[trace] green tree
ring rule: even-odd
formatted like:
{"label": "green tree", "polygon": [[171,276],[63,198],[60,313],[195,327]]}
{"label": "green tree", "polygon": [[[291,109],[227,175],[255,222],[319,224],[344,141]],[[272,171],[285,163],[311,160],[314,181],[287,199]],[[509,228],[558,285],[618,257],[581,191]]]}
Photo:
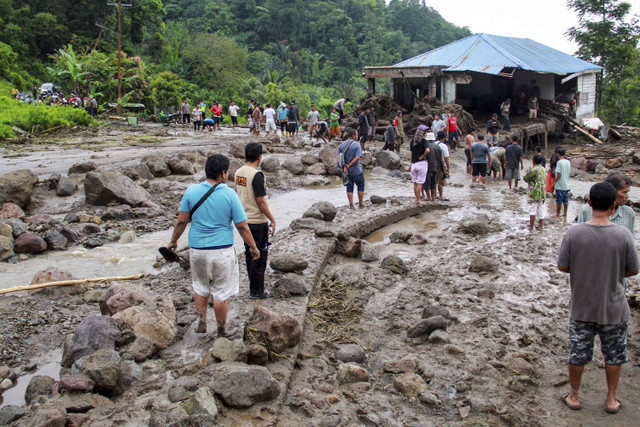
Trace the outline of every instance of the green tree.
{"label": "green tree", "polygon": [[161,72],[151,77],[150,80],[149,87],[150,97],[153,103],[153,107],[164,109],[165,108],[176,108],[182,103],[180,89],[183,83],[176,74],[169,72]]}
{"label": "green tree", "polygon": [[68,81],[74,91],[79,92],[79,88],[86,83],[86,77],[87,73],[83,70],[84,64],[83,58],[77,55],[74,50],[73,46],[69,44],[66,49],[62,48],[57,50],[56,54],[52,55],[52,59],[55,61],[54,65],[51,69],[52,74],[62,80]]}

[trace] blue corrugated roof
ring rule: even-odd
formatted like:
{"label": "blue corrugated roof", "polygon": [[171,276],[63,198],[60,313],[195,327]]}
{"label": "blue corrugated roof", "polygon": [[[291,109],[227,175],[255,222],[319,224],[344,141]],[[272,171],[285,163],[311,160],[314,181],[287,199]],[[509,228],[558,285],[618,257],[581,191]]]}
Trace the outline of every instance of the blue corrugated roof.
{"label": "blue corrugated roof", "polygon": [[516,68],[543,73],[570,74],[593,69],[602,69],[602,67],[577,58],[537,42],[530,39],[506,37],[484,34],[476,34],[406,60],[394,65],[393,67],[432,66],[443,66],[445,71],[471,71],[497,75],[504,68]]}

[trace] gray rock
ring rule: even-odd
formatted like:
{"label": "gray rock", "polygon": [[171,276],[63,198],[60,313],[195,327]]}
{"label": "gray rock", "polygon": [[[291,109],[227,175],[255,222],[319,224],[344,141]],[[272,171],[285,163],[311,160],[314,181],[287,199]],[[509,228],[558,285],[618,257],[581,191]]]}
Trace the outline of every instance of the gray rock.
{"label": "gray rock", "polygon": [[343,243],[341,251],[346,257],[355,258],[359,257],[361,253],[362,244],[363,240],[354,237],[350,237],[347,241]]}
{"label": "gray rock", "polygon": [[324,176],[316,175],[307,175],[303,180],[303,186],[308,187],[319,186],[323,186],[331,184],[331,179]]}
{"label": "gray rock", "polygon": [[235,157],[239,159],[244,159],[245,157],[245,148],[247,144],[247,142],[233,142],[235,143],[231,143],[229,150],[229,155]]}
{"label": "gray rock", "polygon": [[82,174],[98,169],[98,165],[94,162],[83,162],[81,163],[77,163],[71,166],[68,172],[68,174]]}
{"label": "gray rock", "polygon": [[407,330],[407,337],[413,338],[429,334],[437,329],[444,329],[447,327],[448,321],[442,316],[437,315],[432,317],[422,320]]}
{"label": "gray rock", "polygon": [[81,232],[86,235],[90,235],[95,234],[103,232],[102,231],[101,227],[97,224],[91,223],[86,223],[86,224],[82,226]]}
{"label": "gray rock", "polygon": [[55,231],[49,231],[44,237],[44,239],[47,244],[49,250],[63,250],[66,248],[68,241],[66,237],[60,232],[53,230]]}
{"label": "gray rock", "polygon": [[61,365],[68,368],[72,366],[74,362],[101,349],[115,350],[115,346],[121,335],[121,332],[115,320],[109,316],[94,315],[86,318],[79,324],[74,333],[70,348],[64,348]]}
{"label": "gray rock", "polygon": [[27,231],[27,227],[22,220],[21,220],[17,218],[10,218],[3,221],[6,224],[10,225],[12,229],[12,234],[14,238],[16,238]]}
{"label": "gray rock", "polygon": [[427,387],[426,383],[423,378],[416,374],[412,373],[404,373],[394,379],[394,385],[397,390],[403,394],[408,397],[418,397],[422,392],[426,391]]}
{"label": "gray rock", "polygon": [[317,237],[321,237],[326,238],[335,237],[335,233],[327,226],[321,226],[316,228],[315,227],[314,233]]}
{"label": "gray rock", "polygon": [[0,176],[0,204],[13,203],[21,208],[25,208],[29,204],[35,183],[39,180],[36,174],[29,170],[18,170]]}
{"label": "gray rock", "polygon": [[65,427],[67,419],[67,413],[62,403],[56,399],[51,399],[36,408],[32,415],[27,418],[23,418],[20,424],[31,427]]}
{"label": "gray rock", "polygon": [[601,164],[597,164],[595,167],[594,173],[597,174],[608,174],[610,173],[608,169]]}
{"label": "gray rock", "polygon": [[0,261],[4,261],[15,256],[14,247],[12,240],[4,236],[0,236]]}
{"label": "gray rock", "polygon": [[371,203],[374,204],[382,204],[386,203],[387,199],[387,198],[380,196],[376,195],[372,195],[370,198]]}
{"label": "gray rock", "polygon": [[0,425],[4,426],[5,425],[9,425],[23,417],[26,413],[25,408],[18,406],[12,405],[8,405],[0,408]]}
{"label": "gray rock", "polygon": [[104,205],[115,202],[132,206],[139,206],[144,202],[150,200],[150,195],[145,189],[134,183],[131,179],[119,172],[115,171],[96,171],[87,173],[84,184],[86,202],[95,205]]}
{"label": "gray rock", "polygon": [[319,162],[314,164],[307,167],[305,173],[311,175],[325,175],[326,173],[326,168],[323,163]]}
{"label": "gray rock", "polygon": [[270,264],[271,268],[278,271],[287,272],[294,272],[301,271],[305,270],[308,266],[308,261],[302,258],[296,254],[282,254],[278,255],[271,256]]}
{"label": "gray rock", "polygon": [[53,377],[36,375],[32,377],[25,391],[25,403],[30,404],[37,396],[41,396],[50,397],[52,394],[52,389],[56,381]]}
{"label": "gray rock", "polygon": [[315,164],[319,162],[319,157],[312,153],[308,153],[303,155],[301,159],[304,165],[310,166]]}
{"label": "gray rock", "polygon": [[356,344],[348,344],[341,347],[336,353],[336,358],[342,362],[349,362],[362,363],[365,359],[365,354],[364,349],[360,346]]}
{"label": "gray rock", "polygon": [[114,404],[108,398],[98,394],[82,393],[68,393],[56,398],[69,413],[84,413],[96,408],[99,408],[106,411],[113,408]]}
{"label": "gray rock", "polygon": [[395,231],[397,232],[393,232],[390,236],[390,239],[391,243],[405,243],[413,236],[413,232],[407,232]]}
{"label": "gray rock", "polygon": [[324,217],[322,213],[315,205],[313,205],[303,214],[303,218],[311,218],[319,220],[324,220]]}
{"label": "gray rock", "polygon": [[154,177],[149,168],[145,163],[140,163],[140,164],[123,168],[122,173],[134,181],[142,180],[146,180],[148,181],[153,179]]}
{"label": "gray rock", "polygon": [[451,316],[449,311],[447,308],[434,306],[425,306],[423,309],[421,318],[427,318],[439,315],[443,317],[448,320]]}
{"label": "gray rock", "polygon": [[481,273],[492,273],[499,271],[498,266],[495,261],[488,257],[483,255],[476,255],[471,261],[468,269],[470,272]]}
{"label": "gray rock", "polygon": [[246,348],[247,356],[247,363],[257,365],[264,365],[263,366],[267,364],[269,360],[269,355],[267,350],[264,346],[256,344],[251,344]]}
{"label": "gray rock", "polygon": [[337,208],[332,203],[324,201],[313,203],[312,207],[314,207],[321,212],[324,220],[328,222],[333,221],[337,214]]}
{"label": "gray rock", "polygon": [[449,343],[450,341],[449,335],[446,331],[438,329],[434,331],[429,335],[428,342],[436,344],[442,344]]}
{"label": "gray rock", "polygon": [[131,243],[135,241],[136,239],[136,235],[135,231],[131,230],[127,230],[129,231],[126,231],[121,235],[119,239],[119,243]]}
{"label": "gray rock", "polygon": [[5,391],[11,388],[15,385],[13,381],[12,380],[8,378],[4,378],[1,382],[0,380],[0,394],[1,394]]}
{"label": "gray rock", "polygon": [[136,218],[136,215],[130,206],[126,205],[120,205],[107,208],[101,215],[100,217],[102,221],[125,221],[130,220]]}
{"label": "gray rock", "polygon": [[197,390],[182,406],[185,411],[190,415],[206,415],[210,417],[216,417],[218,410],[214,397],[210,389],[206,387],[202,387]]}
{"label": "gray rock", "polygon": [[270,133],[265,137],[269,144],[280,144],[281,142],[281,138],[276,134]]}
{"label": "gray rock", "polygon": [[4,366],[0,366],[0,381],[6,378],[9,378],[12,372],[10,368],[8,366],[2,365]]}
{"label": "gray rock", "polygon": [[244,340],[247,342],[263,344],[272,351],[277,353],[281,353],[287,348],[296,346],[300,341],[302,332],[300,324],[293,315],[277,313],[261,306],[256,306],[250,319],[247,323],[244,332]]}
{"label": "gray rock", "polygon": [[340,423],[342,420],[341,416],[337,414],[333,414],[321,418],[319,419],[318,424],[319,427],[337,427]]}
{"label": "gray rock", "polygon": [[420,401],[428,405],[433,406],[437,406],[441,403],[435,394],[432,393],[428,391],[423,391],[420,395],[419,400],[420,398]]}
{"label": "gray rock", "polygon": [[124,361],[115,350],[101,349],[76,361],[72,368],[72,373],[81,373],[88,377],[95,382],[95,390],[99,393],[108,397],[122,394],[125,391],[136,381],[136,377],[131,374],[131,362]]}
{"label": "gray rock", "polygon": [[371,244],[365,240],[361,240],[361,248],[360,259],[365,262],[373,262],[379,260],[379,255],[378,251],[375,246]]}
{"label": "gray rock", "polygon": [[34,233],[27,232],[22,234],[15,239],[13,243],[14,251],[17,254],[35,254],[43,252],[47,249],[47,244],[44,239],[40,236]]}
{"label": "gray rock", "polygon": [[223,402],[227,406],[235,408],[247,408],[258,402],[271,400],[278,396],[280,392],[278,382],[274,379],[266,368],[262,366],[248,365],[237,363],[224,362],[213,366],[208,372],[211,379],[210,388]]}
{"label": "gray rock", "polygon": [[398,257],[393,255],[389,255],[382,260],[380,267],[389,271],[395,274],[402,275],[407,273],[408,269],[402,260]]}
{"label": "gray rock", "polygon": [[61,176],[56,189],[56,195],[62,197],[70,196],[76,191],[77,185],[76,181],[72,179],[67,176]]}
{"label": "gray rock", "polygon": [[85,247],[91,249],[102,246],[104,244],[100,239],[96,238],[90,238],[85,241],[84,244]]}
{"label": "gray rock", "polygon": [[383,168],[387,169],[392,170],[398,169],[401,165],[401,160],[399,156],[394,152],[386,150],[382,151],[379,151],[374,154],[378,165]]}
{"label": "gray rock", "polygon": [[484,222],[469,220],[471,221],[466,221],[461,224],[456,230],[465,234],[468,234],[476,236],[483,236],[488,234],[489,230],[487,224]]}
{"label": "gray rock", "polygon": [[388,172],[387,176],[394,178],[401,178],[402,174],[399,170],[392,170]]}
{"label": "gray rock", "polygon": [[171,386],[168,391],[168,398],[170,402],[175,403],[186,400],[190,397],[190,393],[182,386]]}
{"label": "gray rock", "polygon": [[300,175],[304,173],[304,166],[301,160],[301,158],[297,157],[287,158],[282,164],[282,167],[286,170],[290,172],[295,175]]}
{"label": "gray rock", "polygon": [[164,155],[158,154],[154,154],[143,157],[141,162],[146,165],[150,172],[154,177],[164,177],[170,175],[171,171],[167,162]]}
{"label": "gray rock", "polygon": [[185,159],[182,159],[176,156],[167,159],[167,163],[172,173],[178,175],[192,175],[196,173],[195,165]]}
{"label": "gray rock", "polygon": [[65,222],[70,224],[73,223],[77,223],[80,221],[80,217],[78,213],[74,212],[69,212],[71,213],[66,214],[63,220]]}
{"label": "gray rock", "polygon": [[241,339],[230,340],[224,337],[219,337],[214,342],[211,354],[214,358],[223,362],[246,361],[245,347]]}
{"label": "gray rock", "polygon": [[401,174],[401,178],[407,181],[410,181],[412,178],[410,173],[408,172],[404,172]]}
{"label": "gray rock", "polygon": [[384,362],[383,367],[384,372],[398,373],[415,373],[419,368],[419,364],[415,359],[411,358],[405,358],[405,359],[389,361]]}
{"label": "gray rock", "polygon": [[311,291],[311,287],[305,282],[303,278],[293,273],[288,273],[283,277],[276,282],[275,286],[284,288],[292,295],[307,295]]}
{"label": "gray rock", "polygon": [[293,230],[305,229],[309,229],[316,230],[320,225],[324,226],[325,223],[318,220],[314,218],[300,218],[293,220],[289,226]]}
{"label": "gray rock", "polygon": [[340,384],[346,384],[358,382],[368,382],[370,378],[369,374],[366,369],[354,363],[344,363],[339,366],[338,371],[337,379]]}
{"label": "gray rock", "polygon": [[4,223],[0,223],[0,236],[8,238],[11,242],[12,242],[14,238],[13,235],[13,231],[12,227],[8,224]]}
{"label": "gray rock", "polygon": [[329,144],[321,150],[320,149],[319,156],[320,160],[326,168],[329,175],[340,175],[341,173],[337,166],[338,152],[338,146],[334,144]]}
{"label": "gray rock", "polygon": [[263,159],[260,166],[263,171],[268,172],[276,172],[281,167],[279,159],[276,157],[268,157]]}
{"label": "gray rock", "polygon": [[200,382],[197,377],[191,376],[181,376],[175,380],[174,385],[182,387],[189,391],[194,391],[200,387]]}

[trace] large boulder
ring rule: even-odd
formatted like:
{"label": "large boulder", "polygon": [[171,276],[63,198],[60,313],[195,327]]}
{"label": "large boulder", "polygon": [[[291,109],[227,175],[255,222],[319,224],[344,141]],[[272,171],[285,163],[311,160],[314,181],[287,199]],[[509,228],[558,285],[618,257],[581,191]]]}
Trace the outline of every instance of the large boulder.
{"label": "large boulder", "polygon": [[141,162],[146,165],[150,172],[154,177],[165,177],[171,174],[170,168],[164,156],[160,154],[151,154],[153,155],[148,155],[142,158]]}
{"label": "large boulder", "polygon": [[77,188],[77,184],[75,180],[66,176],[61,176],[58,182],[56,190],[56,195],[62,197],[70,196],[75,192]]}
{"label": "large boulder", "polygon": [[5,236],[0,236],[0,261],[4,261],[14,256],[15,255],[13,241],[9,238]]}
{"label": "large boulder", "polygon": [[299,323],[292,315],[286,314],[279,314],[261,306],[256,306],[244,332],[245,341],[257,342],[263,344],[273,352],[280,353],[285,349],[296,345],[300,342],[301,336],[301,328]]}
{"label": "large boulder", "polygon": [[20,219],[25,217],[25,213],[19,206],[14,203],[9,202],[9,203],[4,203],[0,212],[0,220],[15,219]]}
{"label": "large boulder", "polygon": [[194,164],[185,159],[182,159],[176,156],[170,158],[166,160],[170,168],[172,173],[178,175],[192,175],[196,172]]}
{"label": "large boulder", "polygon": [[120,337],[121,333],[115,320],[111,316],[94,315],[86,318],[79,324],[74,333],[70,348],[65,346],[61,363],[63,367],[71,367],[74,362],[101,349],[105,349],[114,350],[116,343]]}
{"label": "large boulder", "polygon": [[301,159],[304,165],[309,166],[316,164],[320,161],[318,156],[312,153],[308,153],[303,155]]}
{"label": "large boulder", "polygon": [[40,406],[38,406],[28,419],[24,419],[20,420],[20,426],[39,427],[65,427],[67,422],[67,413],[62,403],[58,400],[54,399],[50,399]]}
{"label": "large boulder", "polygon": [[35,254],[40,253],[46,251],[48,246],[44,239],[40,236],[34,233],[27,232],[20,235],[14,242],[14,252],[18,254]]}
{"label": "large boulder", "polygon": [[323,163],[327,170],[327,173],[331,175],[340,175],[341,173],[337,166],[338,154],[338,146],[333,144],[329,145],[320,150],[319,155],[320,161]]}
{"label": "large boulder", "polygon": [[82,174],[95,170],[97,170],[99,166],[94,162],[83,162],[81,163],[77,163],[71,166],[68,172],[69,175],[74,174]]}
{"label": "large boulder", "polygon": [[302,277],[293,273],[288,273],[276,282],[275,287],[278,288],[284,289],[291,295],[307,295],[311,290],[310,286],[308,285]]}
{"label": "large boulder", "polygon": [[280,161],[275,157],[270,157],[263,159],[260,166],[263,171],[268,172],[276,172],[281,167],[280,165]]}
{"label": "large boulder", "polygon": [[319,162],[314,164],[307,167],[305,173],[311,175],[325,175],[327,171],[325,165]]}
{"label": "large boulder", "polygon": [[47,244],[49,250],[63,250],[67,247],[68,239],[61,233],[58,231],[52,230],[45,234],[44,239]]}
{"label": "large boulder", "polygon": [[[218,409],[215,400],[215,398],[210,389],[206,387],[201,387],[195,391],[195,392],[187,401],[182,404],[182,408],[186,411],[186,413],[193,416],[204,415],[212,419],[216,417],[218,413]],[[207,422],[200,425],[213,424],[210,419]]]}
{"label": "large boulder", "polygon": [[274,379],[266,368],[262,366],[250,365],[239,363],[224,362],[216,365],[208,373],[211,379],[210,384],[210,388],[223,402],[227,406],[235,408],[247,408],[258,402],[271,400],[277,397],[280,393],[278,382]]}
{"label": "large boulder", "polygon": [[25,403],[30,404],[37,396],[41,396],[50,397],[52,394],[52,389],[56,381],[53,377],[36,375],[31,378],[27,387],[25,391]]}
{"label": "large boulder", "polygon": [[119,312],[113,316],[123,330],[131,330],[135,336],[135,340],[127,346],[127,351],[139,362],[144,361],[152,356],[157,352],[168,347],[173,341],[177,335],[177,317],[175,308],[171,297],[166,296],[156,298],[153,306],[142,305],[131,307]]}
{"label": "large boulder", "polygon": [[337,214],[337,208],[332,203],[325,201],[321,201],[313,204],[312,207],[315,207],[322,214],[323,220],[328,222],[333,220]]}
{"label": "large boulder", "polygon": [[85,190],[86,202],[95,205],[106,205],[113,202],[122,204],[126,204],[135,207],[140,206],[144,202],[150,199],[149,193],[126,176],[119,172],[115,171],[96,171],[87,173],[84,184]]}
{"label": "large boulder", "polygon": [[103,395],[108,397],[120,395],[139,379],[142,373],[135,363],[123,360],[116,351],[107,349],[101,349],[76,361],[72,368],[72,374],[81,374],[92,380],[95,384],[95,391]]}
{"label": "large boulder", "polygon": [[150,180],[154,178],[154,175],[150,171],[148,166],[144,163],[140,163],[140,164],[123,168],[122,173],[134,181],[141,180]]}
{"label": "large boulder", "polygon": [[48,267],[44,269],[37,272],[33,277],[31,283],[32,285],[37,284],[62,281],[73,280],[76,278],[70,272],[56,267]]}
{"label": "large boulder", "polygon": [[271,268],[278,271],[287,272],[294,272],[301,271],[305,270],[308,266],[308,261],[300,257],[299,255],[287,253],[288,254],[275,255],[271,257],[270,264]]}
{"label": "large boulder", "polygon": [[281,139],[278,135],[273,133],[269,133],[265,138],[271,144],[279,144],[281,143]]}
{"label": "large boulder", "polygon": [[99,305],[102,315],[112,315],[131,307],[144,304],[151,304],[153,300],[153,295],[148,291],[140,286],[130,284],[124,285],[116,282],[110,285],[102,295]]}
{"label": "large boulder", "polygon": [[245,148],[247,144],[247,142],[235,142],[230,145],[229,151],[229,155],[240,159],[244,159],[245,157]]}
{"label": "large boulder", "polygon": [[290,172],[295,175],[300,175],[304,173],[304,166],[302,162],[300,157],[292,157],[287,159],[282,163],[282,167],[286,170]]}
{"label": "large boulder", "polygon": [[16,238],[27,231],[27,227],[21,219],[15,218],[10,218],[3,221],[5,225],[6,224],[10,225],[12,229],[12,232],[13,238]]}
{"label": "large boulder", "polygon": [[33,189],[34,186],[38,179],[36,174],[29,170],[18,170],[0,176],[0,204],[8,203],[9,202],[14,203],[21,208],[25,208],[29,204]]}
{"label": "large boulder", "polygon": [[392,151],[385,150],[383,151],[379,151],[375,153],[375,157],[378,165],[381,167],[391,170],[397,170],[401,165],[401,159],[396,153]]}

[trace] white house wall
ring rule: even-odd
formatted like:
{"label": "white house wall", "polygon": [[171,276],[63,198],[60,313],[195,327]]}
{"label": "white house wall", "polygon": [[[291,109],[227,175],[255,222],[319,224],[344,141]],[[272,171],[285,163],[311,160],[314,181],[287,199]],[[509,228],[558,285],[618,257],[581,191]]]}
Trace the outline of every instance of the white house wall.
{"label": "white house wall", "polygon": [[578,76],[578,81],[577,88],[579,95],[579,102],[576,114],[576,118],[592,118],[595,114],[596,92],[596,73],[589,73]]}

